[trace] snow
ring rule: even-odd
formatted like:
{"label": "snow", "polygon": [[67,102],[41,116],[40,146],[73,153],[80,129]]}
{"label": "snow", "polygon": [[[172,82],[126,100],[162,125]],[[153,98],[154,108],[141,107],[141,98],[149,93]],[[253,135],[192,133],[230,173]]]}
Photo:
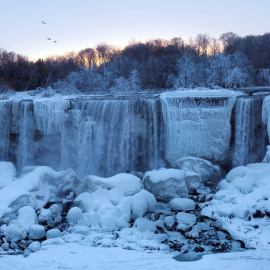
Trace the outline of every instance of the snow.
{"label": "snow", "polygon": [[161,252],[141,252],[130,250],[126,250],[119,248],[91,247],[73,243],[63,246],[50,246],[49,248],[43,249],[25,258],[21,255],[17,256],[1,256],[1,267],[4,269],[24,270],[30,268],[44,270],[67,269],[126,269],[162,269],[173,269],[200,270],[215,270],[213,269],[225,270],[229,269],[234,270],[244,270],[248,269],[253,270],[269,270],[269,249],[255,250],[251,250],[243,252],[225,253],[215,254],[203,256],[202,260],[191,262],[178,262],[172,258],[178,254],[172,253],[165,254]]}
{"label": "snow", "polygon": [[33,224],[35,225],[31,225],[29,229],[29,233],[28,238],[33,240],[37,240],[41,239],[45,237],[45,227],[42,226],[38,224]]}
{"label": "snow", "polygon": [[61,237],[62,235],[61,231],[58,229],[50,229],[52,230],[48,230],[46,234],[46,238],[49,239]]}
{"label": "snow", "polygon": [[16,173],[17,174],[15,166],[10,162],[0,162],[0,189],[12,183],[16,177]]}
{"label": "snow", "polygon": [[67,220],[69,224],[73,226],[74,225],[76,225],[79,221],[83,219],[83,213],[81,209],[77,207],[74,207],[70,209],[67,215]]}
{"label": "snow", "polygon": [[[202,209],[201,214],[219,220],[235,239],[240,239],[245,242],[247,246],[251,247],[262,246],[266,246],[270,241],[269,227],[270,223],[269,218],[265,217],[270,214],[270,205],[269,201],[270,193],[270,183],[269,179],[270,171],[270,164],[266,163],[260,163],[256,164],[250,164],[245,167],[238,167],[232,170],[227,174],[226,179],[222,180],[219,185],[219,191],[214,196],[212,201],[205,203],[206,207]],[[257,211],[262,214],[262,218],[256,218],[255,217]]]}
{"label": "snow", "polygon": [[176,197],[187,197],[188,192],[185,180],[185,175],[184,171],[175,169],[168,169],[160,168],[162,169],[146,172],[143,178],[143,184],[144,188],[153,194],[157,200],[163,201],[167,202]]}
{"label": "snow", "polygon": [[29,231],[30,226],[37,223],[37,216],[35,210],[30,206],[25,206],[21,208],[20,208],[18,212],[18,216],[17,220],[20,226],[22,226],[28,233]]}
{"label": "snow", "polygon": [[194,210],[195,208],[195,202],[193,200],[186,198],[176,198],[170,201],[171,210],[172,209],[174,211],[185,211]]}
{"label": "snow", "polygon": [[178,224],[177,227],[178,230],[185,231],[191,227],[196,223],[196,215],[187,213],[181,212],[176,215],[176,220]]}

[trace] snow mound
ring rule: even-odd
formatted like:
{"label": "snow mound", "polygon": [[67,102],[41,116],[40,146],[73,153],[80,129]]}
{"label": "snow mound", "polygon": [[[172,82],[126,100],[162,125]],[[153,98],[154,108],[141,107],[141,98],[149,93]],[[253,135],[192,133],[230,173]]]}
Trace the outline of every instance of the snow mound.
{"label": "snow mound", "polygon": [[16,176],[16,169],[14,165],[10,162],[0,162],[0,189],[1,189],[6,186],[10,184],[15,180]]}
{"label": "snow mound", "polygon": [[17,220],[20,225],[21,226],[26,229],[27,232],[29,232],[29,230],[30,226],[36,224],[37,222],[37,216],[35,210],[30,206],[25,206],[21,208],[20,208],[18,212],[18,216]]}
{"label": "snow mound", "polygon": [[201,214],[221,221],[223,225],[234,238],[243,240],[248,246],[255,246],[258,244],[267,244],[270,240],[270,234],[267,226],[270,226],[270,220],[266,217],[270,215],[270,203],[269,199],[270,195],[270,182],[269,178],[270,172],[270,164],[264,163],[259,163],[257,164],[250,164],[245,167],[241,166],[233,169],[227,174],[226,179],[222,180],[218,185],[219,191],[214,195],[213,200],[204,204],[206,207],[202,209]]}
{"label": "snow mound", "polygon": [[185,180],[185,175],[184,171],[175,169],[160,169],[146,172],[143,178],[143,184],[144,188],[153,194],[157,200],[168,202],[174,198],[179,197],[187,197],[188,192]]}
{"label": "snow mound", "polygon": [[186,198],[176,198],[170,201],[170,203],[171,209],[174,211],[187,211],[194,210],[195,208],[195,202],[193,200]]}

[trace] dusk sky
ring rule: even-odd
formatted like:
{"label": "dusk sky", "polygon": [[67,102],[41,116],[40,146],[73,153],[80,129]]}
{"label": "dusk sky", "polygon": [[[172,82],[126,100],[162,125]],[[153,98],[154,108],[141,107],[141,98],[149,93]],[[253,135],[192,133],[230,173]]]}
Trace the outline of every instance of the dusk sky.
{"label": "dusk sky", "polygon": [[[224,1],[212,0],[115,0],[0,0],[0,48],[1,48],[28,56],[32,59],[57,54],[62,54],[72,50],[76,51],[89,47],[93,47],[102,42],[123,47],[130,41],[145,41],[154,38],[170,39],[176,37],[181,37],[186,40],[200,33],[206,33],[216,38],[226,32],[233,32],[241,36],[252,34],[263,34],[270,31],[270,0],[228,0]],[[55,44],[47,38],[58,41]],[[42,24],[43,20],[47,24]]]}

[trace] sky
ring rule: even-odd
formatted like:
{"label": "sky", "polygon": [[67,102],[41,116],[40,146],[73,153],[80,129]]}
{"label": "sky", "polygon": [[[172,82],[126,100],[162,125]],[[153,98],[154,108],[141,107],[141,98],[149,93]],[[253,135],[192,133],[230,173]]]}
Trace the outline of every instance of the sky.
{"label": "sky", "polygon": [[[70,51],[78,51],[85,48],[94,47],[102,41],[112,45],[123,47],[133,40],[145,42],[150,39],[160,38],[165,39],[171,39],[175,37],[181,37],[187,41],[190,37],[194,37],[199,33],[206,33],[216,38],[227,32],[233,32],[241,36],[252,34],[263,34],[270,31],[270,0],[0,0],[0,48],[22,54],[34,60],[46,56],[63,54]],[[42,24],[43,20],[47,24]],[[51,41],[46,38],[51,38]]]}

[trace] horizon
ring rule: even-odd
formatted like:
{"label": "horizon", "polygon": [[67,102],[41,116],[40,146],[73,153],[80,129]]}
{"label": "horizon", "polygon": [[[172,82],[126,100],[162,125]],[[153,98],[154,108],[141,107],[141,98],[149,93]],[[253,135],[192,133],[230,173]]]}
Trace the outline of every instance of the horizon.
{"label": "horizon", "polygon": [[212,0],[207,0],[202,2],[198,0],[186,1],[178,1],[168,0],[165,4],[162,0],[154,1],[150,0],[146,2],[141,0],[135,3],[122,0],[112,2],[108,0],[99,1],[95,0],[91,1],[82,0],[76,1],[71,0],[43,1],[26,0],[23,4],[20,0],[10,0],[0,2],[0,22],[1,48],[26,56],[31,60],[58,55],[63,55],[72,51],[76,52],[89,47],[93,48],[103,42],[118,47],[122,49],[131,42],[144,42],[155,39],[162,39],[169,40],[176,37],[180,37],[187,42],[191,37],[195,38],[198,33],[205,33],[212,37],[217,38],[222,34],[228,32],[233,32],[240,36],[255,35],[261,35],[269,31],[270,23],[268,19],[269,1],[263,0],[259,2],[240,0],[236,2],[231,0],[222,3]]}

